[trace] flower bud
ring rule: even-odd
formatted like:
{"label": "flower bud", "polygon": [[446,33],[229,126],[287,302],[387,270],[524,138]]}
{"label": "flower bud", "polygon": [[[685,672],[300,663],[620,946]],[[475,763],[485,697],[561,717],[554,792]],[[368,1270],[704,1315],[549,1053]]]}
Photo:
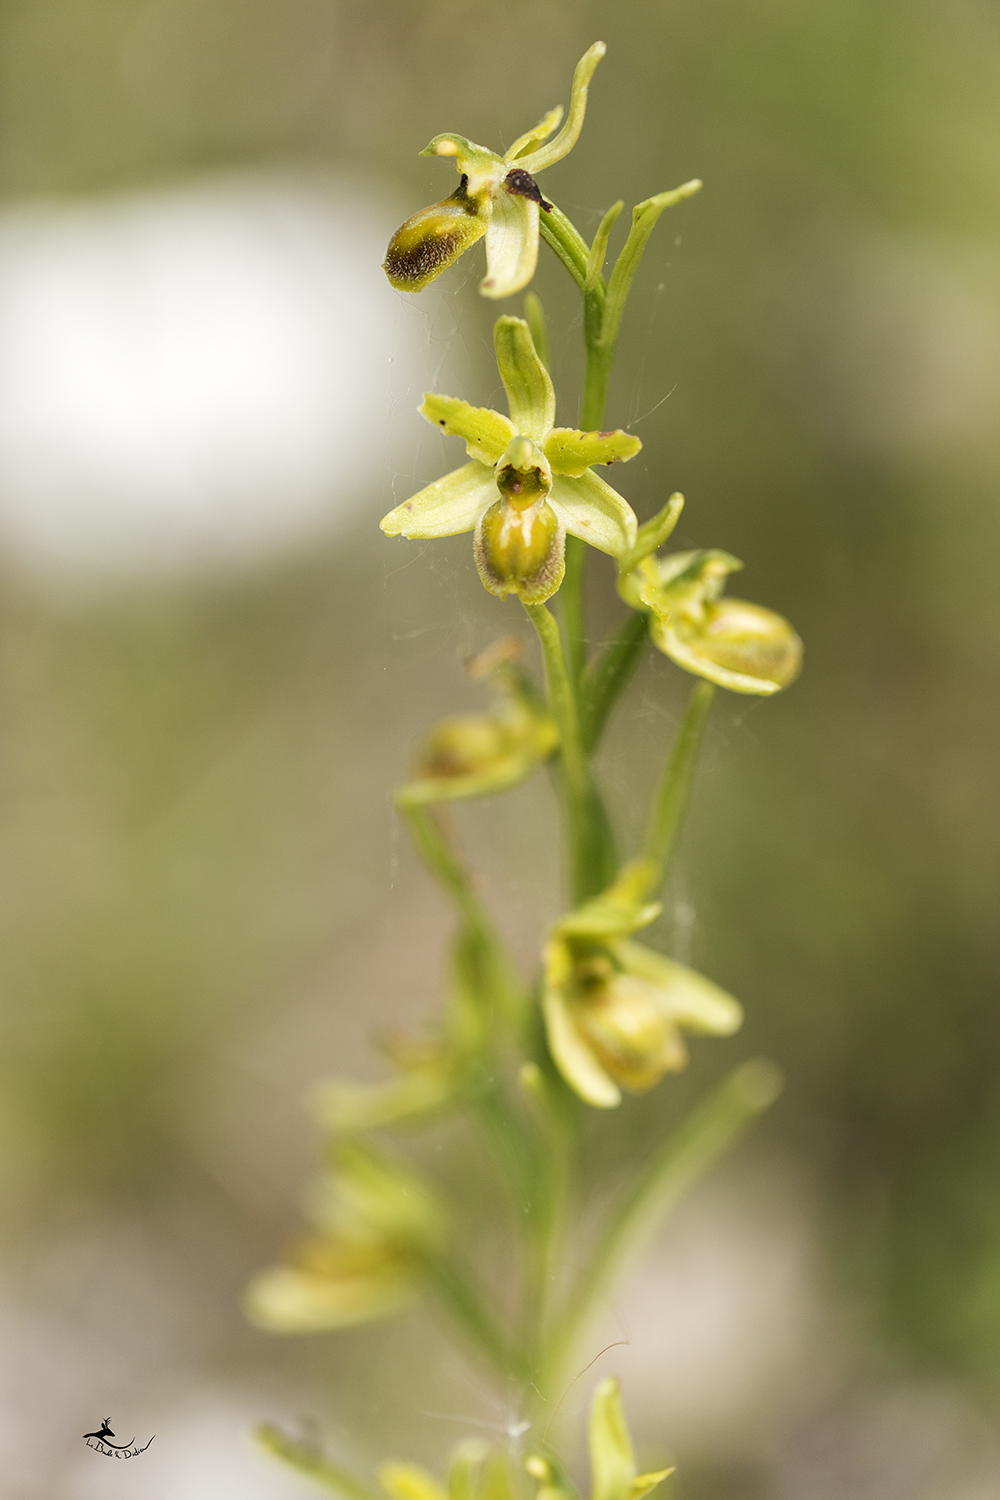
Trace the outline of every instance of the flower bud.
{"label": "flower bud", "polygon": [[737,1002],[706,978],[628,938],[628,934],[654,920],[659,908],[643,899],[650,873],[642,862],[626,867],[611,887],[560,920],[552,930],[544,955],[543,1011],[550,1053],[564,1079],[582,1099],[598,1108],[613,1108],[621,1102],[621,1089],[642,1093],[656,1085],[665,1074],[683,1069],[689,1057],[680,1030],[727,1036],[739,1027],[743,1015]]}
{"label": "flower bud", "polygon": [[787,619],[768,608],[722,595],[728,575],[743,567],[739,560],[722,551],[700,551],[644,559],[621,575],[618,591],[630,606],[650,611],[650,636],[656,646],[683,668],[733,691],[768,696],[788,686],[799,675],[802,659],[802,643]]}
{"label": "flower bud", "polygon": [[502,642],[468,664],[470,676],[495,676],[499,701],[492,713],[451,716],[435,725],[418,754],[414,779],[397,789],[396,802],[403,807],[491,794],[508,788],[531,774],[554,750],[559,737],[553,719],[543,711],[512,659],[510,642]]}
{"label": "flower bud", "polygon": [[246,1309],[251,1321],[268,1331],[289,1334],[323,1331],[384,1317],[400,1308],[417,1291],[427,1260],[439,1243],[442,1231],[440,1214],[425,1188],[413,1177],[354,1143],[339,1146],[332,1175],[325,1183],[313,1209],[317,1230],[292,1250],[286,1264],[258,1273],[246,1291]]}
{"label": "flower bud", "polygon": [[732,597],[706,603],[694,619],[681,610],[667,622],[653,621],[650,633],[655,644],[681,665],[736,691],[769,694],[787,687],[800,673],[802,657],[802,642],[786,618],[767,608]]}

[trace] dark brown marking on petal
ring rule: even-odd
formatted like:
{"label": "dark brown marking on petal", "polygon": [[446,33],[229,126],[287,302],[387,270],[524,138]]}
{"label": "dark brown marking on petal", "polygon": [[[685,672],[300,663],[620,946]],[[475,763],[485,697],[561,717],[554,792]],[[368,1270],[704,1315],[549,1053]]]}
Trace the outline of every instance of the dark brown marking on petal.
{"label": "dark brown marking on petal", "polygon": [[551,212],[553,205],[543,198],[536,181],[532,175],[524,169],[514,167],[504,179],[504,187],[512,194],[525,197],[537,203],[547,212]]}
{"label": "dark brown marking on petal", "polygon": [[440,233],[434,236],[428,236],[408,245],[390,245],[383,267],[391,279],[402,282],[418,281],[450,263],[463,240],[463,236],[457,233]]}

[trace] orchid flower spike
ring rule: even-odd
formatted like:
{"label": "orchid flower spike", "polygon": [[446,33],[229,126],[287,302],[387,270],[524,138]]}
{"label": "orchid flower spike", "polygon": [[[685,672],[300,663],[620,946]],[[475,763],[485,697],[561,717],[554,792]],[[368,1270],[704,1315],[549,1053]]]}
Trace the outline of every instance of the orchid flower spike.
{"label": "orchid flower spike", "polygon": [[528,604],[543,602],[558,589],[563,576],[566,532],[619,559],[635,542],[638,523],[625,499],[593,472],[590,466],[628,460],[641,450],[640,439],[623,431],[585,432],[554,426],[555,398],[551,380],[536,351],[527,322],[507,315],[496,321],[495,346],[499,370],[508,398],[511,417],[446,396],[427,394],[419,412],[447,434],[464,438],[470,462],[431,484],[384,517],[380,527],[389,535],[421,540],[474,531],[476,561],[484,587],[502,599],[513,592]]}
{"label": "orchid flower spike", "polygon": [[534,273],[538,256],[539,210],[550,213],[553,206],[542,197],[534,175],[567,155],[578,139],[584,118],[590,80],[607,47],[598,41],[583,55],[574,72],[568,116],[557,136],[542,145],[564,118],[561,106],[549,111],[538,125],[518,138],[502,157],[455,134],[437,135],[420,155],[453,157],[461,177],[459,186],[450,197],[415,214],[404,223],[390,241],[383,268],[391,284],[399,290],[419,292],[485,234],[486,238],[487,275],[480,285],[481,294],[495,299],[510,296],[528,284]]}

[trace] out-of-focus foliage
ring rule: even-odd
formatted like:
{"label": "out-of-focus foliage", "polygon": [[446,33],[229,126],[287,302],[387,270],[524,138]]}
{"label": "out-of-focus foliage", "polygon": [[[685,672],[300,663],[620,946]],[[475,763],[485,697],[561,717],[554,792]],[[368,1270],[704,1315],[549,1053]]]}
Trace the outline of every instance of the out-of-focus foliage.
{"label": "out-of-focus foliage", "polygon": [[[427,138],[456,122],[490,142],[554,103],[581,48],[599,34],[609,48],[587,117],[587,144],[546,176],[545,189],[592,233],[613,191],[634,201],[697,174],[706,189],[659,226],[622,338],[608,418],[642,437],[627,494],[642,521],[677,487],[688,499],[674,542],[683,549],[728,544],[746,564],[747,589],[793,619],[809,647],[801,682],[772,704],[727,703],[694,805],[662,937],[679,959],[689,898],[699,914],[691,959],[744,1001],[748,1025],[735,1047],[776,1056],[790,1083],[770,1130],[817,1169],[830,1207],[832,1281],[858,1295],[901,1361],[969,1378],[983,1400],[1000,1395],[1000,1065],[997,739],[1000,350],[1000,14],[990,0],[632,0],[617,6],[510,0],[503,57],[493,49],[495,5],[432,0],[5,0],[0,15],[0,184],[8,199],[138,186],[212,166],[330,162],[424,200],[435,164],[416,160]],[[513,610],[481,596],[467,544],[448,542],[422,583],[376,530],[388,496],[372,491],[369,529],[345,551],[223,586],[55,607],[9,583],[0,615],[0,708],[5,824],[0,850],[0,975],[5,993],[0,1103],[11,1143],[0,1165],[18,1204],[52,1203],[54,1187],[110,1197],[188,1169],[190,1101],[210,1084],[216,1051],[289,1004],[307,975],[322,974],[333,1007],[364,1004],[364,991],[339,992],[334,946],[356,919],[379,925],[393,849],[382,789],[403,774],[409,741],[455,703],[456,655],[507,630]],[[634,778],[650,777],[686,684],[662,658],[644,669],[612,735],[628,739]],[[664,1107],[660,1093],[622,1110],[619,1150],[644,1137]],[[545,256],[535,285],[550,309],[571,306],[561,269]],[[485,310],[475,400],[496,404]],[[449,284],[474,321],[475,249]],[[488,876],[506,882],[524,853],[507,843]],[[552,349],[561,373],[576,370],[575,334]],[[440,625],[460,601],[463,639]],[[627,811],[627,784],[608,789]],[[605,610],[617,609],[608,569]]]}

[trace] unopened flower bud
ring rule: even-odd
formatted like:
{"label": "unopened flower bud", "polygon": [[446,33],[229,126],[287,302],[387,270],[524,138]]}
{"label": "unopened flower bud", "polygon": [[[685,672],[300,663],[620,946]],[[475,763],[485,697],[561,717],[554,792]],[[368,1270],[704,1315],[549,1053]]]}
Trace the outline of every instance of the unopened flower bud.
{"label": "unopened flower bud", "polygon": [[356,1144],[342,1143],[336,1153],[333,1172],[314,1203],[315,1232],[293,1249],[286,1264],[263,1271],[253,1279],[246,1293],[246,1310],[252,1321],[269,1331],[289,1334],[321,1331],[366,1321],[393,1313],[414,1295],[420,1284],[428,1257],[436,1250],[443,1228],[439,1211],[425,1188],[416,1179]]}
{"label": "unopened flower bud", "polygon": [[653,621],[650,633],[655,644],[683,666],[735,690],[766,694],[785,688],[800,674],[803,643],[785,617],[763,606],[730,597],[707,602],[694,620],[680,611],[667,622]]}
{"label": "unopened flower bud", "polygon": [[728,575],[742,568],[742,562],[722,551],[700,551],[643,559],[620,576],[619,591],[632,607],[650,611],[650,637],[657,647],[683,668],[733,691],[769,696],[788,686],[799,675],[802,659],[802,642],[785,617],[763,606],[722,596]]}

